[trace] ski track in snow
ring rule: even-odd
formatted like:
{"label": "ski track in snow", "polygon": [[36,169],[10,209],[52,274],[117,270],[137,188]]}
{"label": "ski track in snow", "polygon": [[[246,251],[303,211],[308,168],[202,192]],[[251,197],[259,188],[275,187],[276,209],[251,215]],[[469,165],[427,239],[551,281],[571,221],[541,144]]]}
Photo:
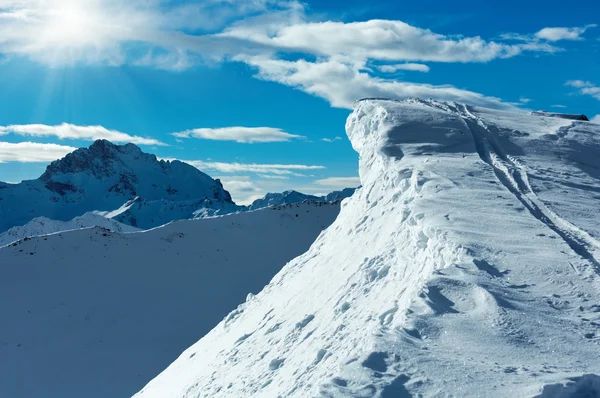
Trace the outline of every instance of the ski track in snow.
{"label": "ski track in snow", "polygon": [[600,294],[598,261],[600,165],[600,129],[592,124],[560,118],[509,113],[427,100],[394,101],[372,99],[358,102],[346,125],[353,146],[360,154],[361,189],[342,204],[340,216],[303,255],[289,263],[259,295],[250,298],[137,394],[135,398],[250,397],[528,397],[559,398],[600,395]]}
{"label": "ski track in snow", "polygon": [[[600,272],[600,263],[595,253],[600,247],[600,243],[587,233],[551,211],[537,196],[530,186],[527,174],[523,166],[517,160],[507,155],[495,139],[493,134],[483,121],[471,113],[467,105],[460,105],[457,110],[462,116],[473,136],[478,153],[482,160],[493,168],[498,179],[529,211],[533,216],[545,224],[559,235],[576,253],[589,261],[596,269]],[[566,128],[562,127],[560,134],[565,135]]]}
{"label": "ski track in snow", "polygon": [[[306,253],[287,265],[258,296],[253,297],[137,394],[141,398],[225,396],[296,397],[401,397],[420,396],[495,397],[516,396],[565,397],[576,391],[591,394],[598,391],[598,376],[588,375],[600,368],[600,305],[598,279],[597,239],[578,224],[590,226],[562,196],[553,195],[563,176],[578,176],[575,203],[594,203],[593,181],[577,170],[590,164],[583,154],[572,162],[544,163],[545,146],[559,144],[557,154],[568,148],[571,121],[473,109],[456,104],[414,100],[405,102],[367,101],[359,103],[346,124],[354,148],[360,152],[362,189],[344,204],[337,220]],[[553,176],[551,189],[545,191],[531,187],[529,174]],[[598,139],[589,134],[591,153],[597,153]],[[523,132],[515,130],[504,119],[513,119]],[[516,154],[515,143],[523,146],[522,160]],[[506,139],[514,147],[505,149]]]}

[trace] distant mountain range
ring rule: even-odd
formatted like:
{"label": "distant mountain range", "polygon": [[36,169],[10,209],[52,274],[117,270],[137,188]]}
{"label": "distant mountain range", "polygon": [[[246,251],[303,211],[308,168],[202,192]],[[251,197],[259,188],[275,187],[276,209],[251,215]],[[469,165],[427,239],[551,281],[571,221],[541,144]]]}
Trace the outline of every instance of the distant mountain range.
{"label": "distant mountain range", "polygon": [[324,196],[317,196],[304,194],[294,190],[289,190],[282,193],[268,193],[263,198],[255,200],[248,208],[252,210],[279,205],[298,203],[308,200],[315,201],[325,201],[330,202],[342,200],[353,195],[357,188],[347,188],[341,191],[336,191]]}
{"label": "distant mountain range", "polygon": [[[321,197],[303,194],[295,191],[270,194],[248,206],[237,205],[220,181],[183,162],[158,160],[156,156],[142,152],[140,148],[133,144],[115,145],[105,140],[98,140],[88,148],[81,148],[50,164],[40,178],[15,184],[0,183],[0,242],[15,238],[22,238],[35,231],[36,235],[55,232],[76,225],[107,227],[110,223],[102,222],[101,216],[135,228],[147,229],[162,225],[174,220],[199,218],[258,209],[264,207],[296,203],[306,200],[323,201],[337,201],[352,194],[354,189],[345,190]],[[97,217],[86,215],[81,223],[83,214],[94,212]],[[5,232],[14,227],[23,227],[12,230],[11,234]],[[29,223],[40,216],[43,222],[36,221]]]}

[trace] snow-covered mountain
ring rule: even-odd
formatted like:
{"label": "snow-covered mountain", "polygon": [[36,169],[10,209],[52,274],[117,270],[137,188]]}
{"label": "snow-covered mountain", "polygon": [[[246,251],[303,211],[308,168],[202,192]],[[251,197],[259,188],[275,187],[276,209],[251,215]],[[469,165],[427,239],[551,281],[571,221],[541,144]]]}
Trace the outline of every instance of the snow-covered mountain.
{"label": "snow-covered mountain", "polygon": [[305,203],[199,220],[179,221],[152,230],[129,234],[117,234],[101,228],[77,230],[24,240],[0,249],[0,397],[123,398],[131,395],[174,360],[186,348],[205,334],[251,293],[257,294],[288,261],[306,251],[321,231],[333,222],[339,212],[339,203]]}
{"label": "snow-covered mountain", "polygon": [[[12,227],[24,225],[34,218],[43,216],[54,220],[67,221],[91,211],[111,211],[119,208],[128,201],[137,197],[135,204],[117,220],[136,227],[145,228],[154,227],[175,219],[192,218],[195,212],[215,213],[236,211],[239,207],[234,204],[229,193],[223,187],[219,180],[215,180],[184,162],[159,160],[153,155],[144,153],[136,146],[132,144],[117,146],[105,140],[98,140],[88,148],[79,149],[50,164],[44,174],[37,180],[25,181],[19,184],[0,184],[0,233]],[[153,215],[160,210],[160,218]]]}
{"label": "snow-covered mountain", "polygon": [[340,191],[334,191],[323,197],[324,201],[340,201],[353,195],[358,188],[346,188]]}
{"label": "snow-covered mountain", "polygon": [[45,217],[39,217],[34,219],[25,225],[14,227],[3,233],[0,233],[0,247],[4,246],[27,237],[40,236],[52,234],[58,232],[88,228],[96,226],[101,227],[113,232],[119,232],[123,233],[139,231],[139,229],[118,222],[112,219],[93,213],[87,213],[82,216],[77,217],[69,221],[58,221],[49,219]]}
{"label": "snow-covered mountain", "polygon": [[249,206],[249,210],[253,210],[268,207],[296,203],[300,203],[306,200],[312,200],[317,201],[322,199],[322,197],[311,195],[304,194],[294,190],[290,190],[280,193],[268,193],[262,198],[256,200]]}
{"label": "snow-covered mountain", "polygon": [[249,210],[253,210],[267,207],[298,203],[308,200],[313,201],[327,201],[329,202],[340,201],[353,195],[356,189],[357,188],[347,188],[341,191],[335,191],[325,196],[317,196],[304,194],[294,190],[290,190],[279,193],[268,193],[263,198],[255,200],[248,208]]}
{"label": "snow-covered mountain", "polygon": [[358,102],[346,125],[353,146],[360,154],[361,190],[344,202],[338,219],[316,240],[309,251],[287,264],[261,293],[248,299],[137,394],[135,398],[252,397],[551,397],[600,397],[600,155],[600,126],[588,122],[475,108],[458,104],[415,100],[400,101],[370,100]]}

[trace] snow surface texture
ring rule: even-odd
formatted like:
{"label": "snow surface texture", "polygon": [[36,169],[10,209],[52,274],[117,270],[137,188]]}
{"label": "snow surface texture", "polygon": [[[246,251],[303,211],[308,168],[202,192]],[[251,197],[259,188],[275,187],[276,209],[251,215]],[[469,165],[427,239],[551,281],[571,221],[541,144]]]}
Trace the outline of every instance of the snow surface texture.
{"label": "snow surface texture", "polygon": [[214,180],[191,165],[177,161],[159,161],[154,155],[146,154],[133,144],[118,146],[104,140],[98,140],[88,148],[78,149],[64,158],[51,163],[44,174],[38,179],[15,184],[0,184],[0,233],[12,227],[24,225],[35,217],[47,217],[54,220],[66,221],[90,211],[112,211],[121,207],[133,198],[138,199],[126,210],[114,218],[119,222],[145,229],[158,226],[173,220],[193,218],[195,212],[211,215],[238,211],[240,207],[234,204],[229,193],[223,187],[219,180]]}
{"label": "snow surface texture", "polygon": [[92,213],[87,213],[83,215],[66,222],[53,220],[43,217],[38,217],[23,226],[14,227],[3,233],[0,233],[0,247],[4,246],[27,237],[42,236],[64,231],[88,228],[96,226],[101,227],[113,232],[119,232],[123,233],[140,231],[137,228],[122,224],[116,221],[98,214]]}
{"label": "snow surface texture", "polygon": [[341,191],[336,191],[324,196],[317,196],[304,194],[293,190],[289,190],[282,193],[267,193],[264,198],[255,200],[248,208],[248,210],[254,210],[267,207],[289,204],[300,203],[306,200],[317,201],[328,201],[326,202],[340,201],[348,197],[352,196],[357,188],[347,188]]}
{"label": "snow surface texture", "polygon": [[0,249],[0,397],[13,398],[52,397],[69,398],[112,398],[129,397],[167,366],[187,347],[203,336],[251,293],[258,293],[289,260],[306,251],[321,231],[333,222],[339,212],[339,203],[306,203],[200,220],[175,222],[149,231],[127,234],[117,234],[101,228],[84,229],[24,240]]}
{"label": "snow surface texture", "polygon": [[357,103],[345,126],[354,148],[360,153],[361,190],[343,203],[339,217],[317,240],[308,251],[288,264],[261,293],[249,299],[137,394],[136,398],[247,397],[490,397],[599,397],[600,343],[599,245],[600,229],[600,127],[586,122],[473,108],[457,104],[415,100],[397,101],[368,100]]}
{"label": "snow surface texture", "polygon": [[537,116],[554,117],[567,119],[574,120],[585,121],[589,121],[589,120],[586,115],[582,114],[572,114],[558,113],[542,111],[532,111],[529,115]]}

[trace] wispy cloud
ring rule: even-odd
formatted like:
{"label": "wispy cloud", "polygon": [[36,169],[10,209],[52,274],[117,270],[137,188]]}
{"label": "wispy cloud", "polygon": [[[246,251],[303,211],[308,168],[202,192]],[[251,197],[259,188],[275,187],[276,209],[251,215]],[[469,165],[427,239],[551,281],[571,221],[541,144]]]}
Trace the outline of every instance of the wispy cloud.
{"label": "wispy cloud", "polygon": [[326,99],[334,107],[351,109],[355,100],[366,97],[379,97],[400,98],[415,97],[434,98],[442,100],[464,102],[494,108],[513,109],[513,104],[504,103],[498,98],[490,97],[474,92],[447,85],[443,86],[405,82],[380,78],[361,71],[352,65],[334,60],[311,62],[304,60],[291,61],[275,59],[259,56],[245,58],[244,62],[258,69],[256,77],[266,80],[276,82],[300,89],[308,93]]}
{"label": "wispy cloud", "polygon": [[242,205],[249,204],[254,200],[264,196],[266,192],[263,188],[259,187],[256,182],[249,178],[239,177],[228,178],[226,177],[221,179],[222,182],[225,189],[230,192],[235,202]]}
{"label": "wispy cloud", "polygon": [[554,104],[552,105],[551,106],[551,107],[556,108],[567,108],[567,106],[559,104]]}
{"label": "wispy cloud", "polygon": [[115,130],[110,130],[101,126],[81,126],[64,123],[63,124],[52,126],[40,124],[0,126],[0,136],[11,133],[23,136],[42,137],[55,137],[61,139],[71,139],[90,140],[105,139],[117,143],[130,143],[146,145],[167,145],[155,139],[129,135]]}
{"label": "wispy cloud", "polygon": [[183,65],[191,66],[193,62],[188,62],[191,53],[199,54],[202,50],[209,52],[208,57],[212,57],[229,46],[226,41],[210,38],[210,33],[221,29],[229,23],[243,17],[253,16],[298,7],[296,1],[278,0],[214,0],[186,3],[169,0],[46,0],[3,0],[0,4],[0,52],[10,55],[27,56],[37,61],[52,65],[81,62],[117,65],[128,63],[142,63],[152,59],[159,67],[184,69]]}
{"label": "wispy cloud", "polygon": [[597,115],[591,119],[592,124],[593,123],[600,124],[600,114]]}
{"label": "wispy cloud", "polygon": [[524,97],[520,97],[519,99],[519,103],[523,104],[527,104],[533,101],[534,100]]}
{"label": "wispy cloud", "polygon": [[338,190],[350,187],[356,187],[360,186],[360,177],[330,177],[324,179],[316,180],[314,183],[320,186],[325,187],[330,190]]}
{"label": "wispy cloud", "polygon": [[278,128],[264,127],[228,127],[224,128],[199,128],[171,134],[179,138],[195,138],[211,140],[228,141],[233,141],[241,143],[253,143],[284,142],[289,141],[292,139],[304,139],[307,137],[288,133]]}
{"label": "wispy cloud", "polygon": [[578,80],[571,80],[564,83],[568,86],[572,87],[577,88],[580,94],[585,95],[589,95],[599,100],[600,100],[600,87],[588,81]]}
{"label": "wispy cloud", "polygon": [[[379,74],[405,70],[425,72],[430,68],[424,62],[484,63],[497,59],[510,58],[525,53],[550,53],[562,50],[551,43],[560,40],[573,40],[593,25],[580,28],[547,28],[514,43],[489,40],[476,36],[444,35],[397,20],[373,20],[357,22],[315,21],[315,16],[309,16],[300,2],[292,0],[216,0],[184,4],[167,0],[100,0],[74,1],[5,0],[0,12],[0,54],[11,56],[26,56],[46,64],[82,62],[113,65],[134,64],[164,69],[183,70],[202,62],[243,62],[256,69],[256,77],[290,86],[327,100],[335,107],[350,108],[353,101],[365,96],[383,96],[402,98],[411,96],[430,97],[498,108],[513,107],[498,99],[448,85],[431,85],[405,82],[376,75],[369,65],[386,62],[391,65],[379,67]],[[214,131],[201,131],[200,138],[218,139]],[[285,55],[294,53],[294,61]]]}
{"label": "wispy cloud", "polygon": [[415,71],[419,72],[428,73],[430,70],[429,66],[424,64],[412,63],[402,63],[404,64],[382,65],[377,67],[378,70],[385,73],[394,73],[401,70],[410,71]]}
{"label": "wispy cloud", "polygon": [[582,34],[584,34],[588,29],[597,27],[597,24],[591,24],[581,27],[550,27],[544,28],[534,34],[536,38],[546,40],[552,42],[563,40],[583,40]]}
{"label": "wispy cloud", "polygon": [[[196,160],[180,160],[202,170],[200,171],[211,170],[226,173],[244,173],[242,172],[258,173],[267,175],[290,176],[303,176],[305,175],[298,173],[303,171],[318,170],[324,170],[326,166],[316,165],[286,164],[269,164],[247,163],[239,163],[235,162],[231,163]],[[172,158],[165,159],[166,160],[177,160]]]}
{"label": "wispy cloud", "polygon": [[333,138],[322,138],[321,140],[328,143],[333,143],[333,142],[342,140],[342,137],[337,136]]}
{"label": "wispy cloud", "polygon": [[29,142],[12,143],[6,142],[0,142],[0,163],[7,162],[21,162],[25,163],[42,162],[49,162],[63,157],[67,154],[76,150],[78,148],[53,144],[48,144]]}

